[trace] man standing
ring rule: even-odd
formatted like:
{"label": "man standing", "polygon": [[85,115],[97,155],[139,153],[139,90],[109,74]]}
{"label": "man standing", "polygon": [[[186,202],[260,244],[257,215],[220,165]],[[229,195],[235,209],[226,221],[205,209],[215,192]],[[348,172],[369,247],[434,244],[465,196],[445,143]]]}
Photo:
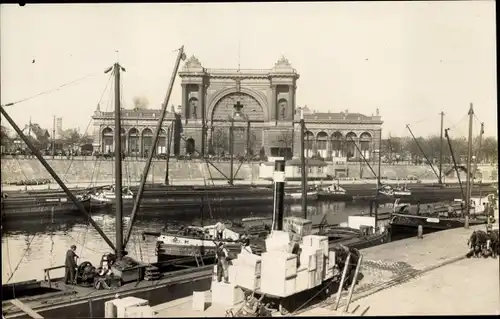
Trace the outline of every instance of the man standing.
{"label": "man standing", "polygon": [[224,277],[224,281],[225,283],[229,283],[228,276],[228,259],[229,255],[227,250],[223,243],[219,242],[217,248],[216,254],[217,266],[217,281],[220,282],[222,281],[222,277]]}
{"label": "man standing", "polygon": [[216,231],[216,239],[218,240],[222,240],[223,238],[223,232],[225,228],[225,225],[223,223],[219,222],[215,225]]}
{"label": "man standing", "polygon": [[80,257],[75,253],[76,249],[76,245],[72,245],[66,254],[65,265],[65,283],[68,284],[75,284],[76,276],[76,272],[77,264],[76,259]]}

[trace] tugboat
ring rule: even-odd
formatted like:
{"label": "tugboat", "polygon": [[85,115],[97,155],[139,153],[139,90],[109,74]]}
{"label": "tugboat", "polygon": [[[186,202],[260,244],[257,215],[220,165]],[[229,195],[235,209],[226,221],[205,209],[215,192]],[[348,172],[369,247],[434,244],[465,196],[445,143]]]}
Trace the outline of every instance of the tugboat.
{"label": "tugboat", "polygon": [[384,195],[390,197],[400,197],[411,196],[412,194],[411,190],[405,185],[406,186],[397,186],[393,187],[389,185],[383,185],[379,190],[378,192],[382,195]]}
{"label": "tugboat", "polygon": [[[95,191],[90,194],[91,201],[99,204],[102,203],[108,203],[110,204],[115,202],[116,198],[115,186],[106,186],[104,187],[96,188]],[[122,200],[126,200],[131,201],[134,199],[134,195],[132,191],[126,186],[122,188]]]}
{"label": "tugboat", "polygon": [[339,182],[337,179],[337,183],[334,182],[330,185],[325,187],[321,186],[317,187],[319,188],[318,194],[318,198],[322,199],[339,200],[339,201],[346,200],[352,200],[353,197],[349,195],[345,189],[341,187]]}

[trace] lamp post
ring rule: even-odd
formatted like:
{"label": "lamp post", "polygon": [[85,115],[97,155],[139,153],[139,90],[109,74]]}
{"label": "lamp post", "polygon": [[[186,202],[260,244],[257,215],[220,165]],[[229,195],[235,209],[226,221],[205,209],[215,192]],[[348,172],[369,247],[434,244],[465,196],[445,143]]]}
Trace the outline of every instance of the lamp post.
{"label": "lamp post", "polygon": [[236,119],[244,119],[244,115],[242,111],[242,109],[244,105],[239,102],[241,101],[237,101],[235,105],[234,103],[232,115],[230,119],[231,126],[230,124],[229,141],[230,163],[230,170],[229,183],[232,187],[234,184],[234,175],[233,171],[234,155],[234,123]]}

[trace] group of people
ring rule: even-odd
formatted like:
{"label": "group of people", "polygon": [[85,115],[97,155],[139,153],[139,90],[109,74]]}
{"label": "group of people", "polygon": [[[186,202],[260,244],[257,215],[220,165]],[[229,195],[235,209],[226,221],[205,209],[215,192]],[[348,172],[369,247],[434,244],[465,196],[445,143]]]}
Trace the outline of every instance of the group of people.
{"label": "group of people", "polygon": [[482,257],[486,258],[492,256],[490,257],[496,258],[500,253],[499,230],[497,229],[493,230],[489,223],[486,232],[481,230],[477,230],[472,233],[468,241],[469,251],[466,256],[469,258],[472,257]]}

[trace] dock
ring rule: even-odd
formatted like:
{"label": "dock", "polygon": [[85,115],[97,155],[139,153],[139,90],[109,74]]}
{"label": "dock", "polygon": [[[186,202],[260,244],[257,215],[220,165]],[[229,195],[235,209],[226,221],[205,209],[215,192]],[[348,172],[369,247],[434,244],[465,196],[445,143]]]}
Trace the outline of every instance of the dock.
{"label": "dock", "polygon": [[[443,315],[466,314],[473,315],[500,314],[500,293],[498,287],[500,280],[499,259],[468,258],[464,257],[468,251],[467,240],[475,229],[485,229],[484,225],[467,228],[461,228],[426,234],[421,240],[415,237],[361,250],[364,257],[361,269],[361,279],[356,286],[349,306],[346,310],[347,291],[343,292],[339,305],[335,307],[336,297],[335,293],[321,301],[313,301],[289,315],[296,316],[323,316],[342,315],[347,316],[408,315]],[[186,297],[153,307],[159,317],[201,317],[226,316],[226,312],[239,309],[239,305],[231,307],[208,303],[208,307],[204,312],[192,310],[192,297]]]}

